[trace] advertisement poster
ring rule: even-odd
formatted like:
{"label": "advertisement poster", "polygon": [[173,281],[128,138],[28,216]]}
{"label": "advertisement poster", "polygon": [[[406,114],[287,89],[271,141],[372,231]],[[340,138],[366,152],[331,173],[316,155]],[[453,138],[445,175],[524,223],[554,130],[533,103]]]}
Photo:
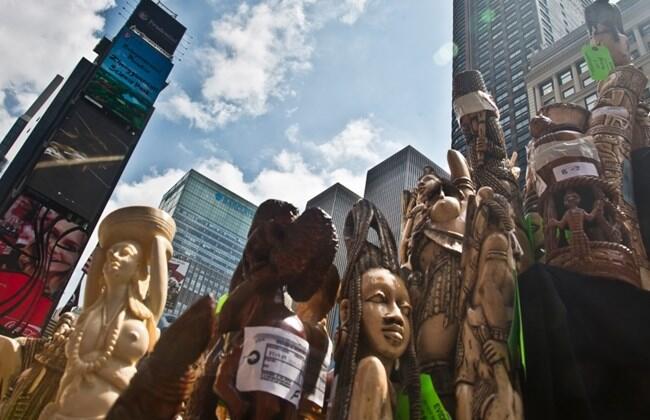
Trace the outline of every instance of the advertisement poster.
{"label": "advertisement poster", "polygon": [[87,220],[93,220],[101,212],[105,201],[118,180],[123,162],[137,141],[137,137],[110,120],[95,106],[81,99],[72,107],[59,127],[50,138],[47,146],[28,179],[28,186]]}
{"label": "advertisement poster", "polygon": [[166,84],[166,80],[173,66],[171,60],[131,30],[126,29],[117,36],[110,51],[87,85],[86,94],[90,99],[110,111],[133,127],[139,130],[143,128],[146,123],[148,115],[157,97]]}
{"label": "advertisement poster", "polygon": [[181,24],[171,15],[161,8],[161,6],[150,0],[141,0],[127,22],[125,26],[129,28],[133,26],[141,32],[154,43],[171,56],[174,52],[179,44],[186,30],[186,28]]}
{"label": "advertisement poster", "polygon": [[38,337],[48,321],[47,317],[56,305],[78,260],[87,240],[87,235],[80,226],[67,220],[54,210],[44,205],[30,195],[22,194],[16,198],[0,220],[0,328],[6,333],[31,337]]}
{"label": "advertisement poster", "polygon": [[189,262],[181,260],[173,256],[168,263],[168,289],[166,307],[169,310],[173,310],[176,304],[181,288],[189,269]]}

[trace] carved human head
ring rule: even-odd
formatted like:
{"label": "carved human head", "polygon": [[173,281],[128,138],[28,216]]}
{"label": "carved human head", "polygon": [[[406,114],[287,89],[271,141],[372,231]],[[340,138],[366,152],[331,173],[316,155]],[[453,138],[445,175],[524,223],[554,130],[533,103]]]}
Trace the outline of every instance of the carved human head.
{"label": "carved human head", "polygon": [[564,196],[564,203],[565,207],[569,208],[573,208],[578,207],[581,201],[580,195],[575,191],[573,190],[567,190]]}
{"label": "carved human head", "polygon": [[[332,418],[347,418],[358,362],[365,356],[377,356],[388,370],[398,358],[400,365],[399,373],[407,389],[412,413],[419,413],[419,382],[417,378],[417,365],[411,339],[410,303],[407,290],[400,276],[396,245],[387,221],[375,206],[367,200],[359,200],[346,217],[344,235],[347,251],[348,263],[343,279],[339,298],[340,310],[340,325],[335,348],[336,372],[338,378]],[[375,232],[377,246],[368,241],[371,227]],[[394,372],[386,372],[389,376]]]}
{"label": "carved human head", "polygon": [[141,280],[143,276],[144,257],[142,247],[135,241],[127,240],[112,244],[106,251],[106,259],[102,271],[104,278],[108,285],[127,284],[135,280]]}
{"label": "carved human head", "polygon": [[[392,361],[401,357],[407,349],[411,336],[411,323],[410,319],[411,307],[408,293],[403,281],[399,276],[384,268],[372,268],[361,274],[361,298],[362,302],[361,315],[361,343],[364,353],[375,355],[381,360]],[[341,301],[342,322],[346,322],[348,308],[350,303],[349,298]]]}

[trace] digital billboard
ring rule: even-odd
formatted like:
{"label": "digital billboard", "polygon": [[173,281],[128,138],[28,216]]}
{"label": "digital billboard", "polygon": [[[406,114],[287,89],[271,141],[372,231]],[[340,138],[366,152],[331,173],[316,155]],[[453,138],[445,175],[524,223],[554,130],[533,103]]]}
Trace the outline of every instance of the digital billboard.
{"label": "digital billboard", "polygon": [[121,173],[122,166],[137,142],[137,136],[114,123],[94,105],[80,99],[71,107],[66,116],[50,138],[45,149],[28,178],[27,185],[33,189],[88,221],[92,221],[101,213],[104,204],[116,184]]}
{"label": "digital billboard", "polygon": [[166,80],[173,65],[171,60],[131,30],[127,29],[118,34],[108,54],[89,82],[85,92],[90,99],[112,112],[133,127],[139,130],[143,129],[157,96],[166,85]]}
{"label": "digital billboard", "polygon": [[167,53],[171,56],[174,52],[179,44],[185,32],[186,28],[181,24],[172,16],[151,0],[141,0],[129,19],[125,25],[126,27],[130,27],[134,26],[148,38]]}
{"label": "digital billboard", "polygon": [[6,334],[39,337],[47,322],[48,316],[57,303],[88,239],[86,232],[77,224],[63,217],[60,213],[44,204],[33,196],[22,194],[15,198],[9,208],[0,219],[0,327]]}

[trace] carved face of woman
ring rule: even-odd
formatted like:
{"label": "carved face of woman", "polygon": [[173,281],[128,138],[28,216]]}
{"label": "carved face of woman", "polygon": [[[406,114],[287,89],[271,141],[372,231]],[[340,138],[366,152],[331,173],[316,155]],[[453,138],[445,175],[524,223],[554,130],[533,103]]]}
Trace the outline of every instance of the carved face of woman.
{"label": "carved face of woman", "polygon": [[142,256],[142,249],[137,243],[130,241],[123,241],[114,244],[106,251],[106,260],[103,267],[103,273],[106,280],[109,284],[121,284],[128,283],[135,275],[139,267]]}
{"label": "carved face of woman", "polygon": [[361,289],[363,306],[362,311],[362,335],[364,342],[370,352],[384,359],[397,359],[406,351],[411,335],[411,324],[410,319],[411,307],[407,291],[402,279],[385,269],[381,268],[375,268],[363,273],[361,280],[362,287]]}

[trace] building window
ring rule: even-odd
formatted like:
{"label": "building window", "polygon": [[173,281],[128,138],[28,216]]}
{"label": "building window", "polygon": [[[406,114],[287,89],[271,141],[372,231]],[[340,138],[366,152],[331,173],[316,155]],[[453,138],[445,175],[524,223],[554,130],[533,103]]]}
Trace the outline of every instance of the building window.
{"label": "building window", "polygon": [[552,96],[543,101],[543,106],[551,104],[555,102],[555,98]]}
{"label": "building window", "polygon": [[572,81],[572,74],[570,69],[568,69],[561,73],[559,77],[560,79],[560,84],[563,85]]}
{"label": "building window", "polygon": [[549,81],[543,83],[540,90],[541,90],[542,95],[544,96],[553,92],[553,85],[552,81],[549,80]]}
{"label": "building window", "polygon": [[575,94],[575,88],[573,87],[570,88],[563,91],[563,97],[566,98],[567,98]]}
{"label": "building window", "polygon": [[588,67],[586,61],[582,60],[578,65],[578,71],[581,75],[582,74],[588,73]]}
{"label": "building window", "polygon": [[587,109],[591,111],[595,106],[597,102],[598,98],[596,93],[590,95],[585,98],[585,104]]}
{"label": "building window", "polygon": [[594,83],[594,80],[590,77],[592,76],[588,76],[584,79],[583,84],[584,85],[582,86],[587,87]]}

